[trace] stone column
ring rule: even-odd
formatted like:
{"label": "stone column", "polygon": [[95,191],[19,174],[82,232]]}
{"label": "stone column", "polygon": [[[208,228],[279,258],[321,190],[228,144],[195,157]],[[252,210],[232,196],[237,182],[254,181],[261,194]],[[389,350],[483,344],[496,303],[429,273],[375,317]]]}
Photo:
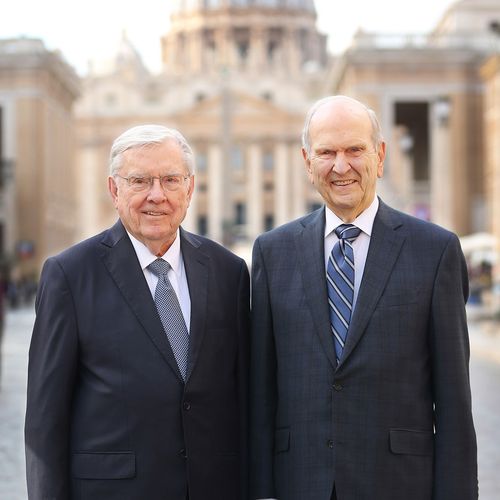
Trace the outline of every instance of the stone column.
{"label": "stone column", "polygon": [[194,73],[200,73],[202,70],[202,51],[204,50],[202,38],[202,30],[195,30],[190,33],[190,64],[191,68]]}
{"label": "stone column", "polygon": [[208,154],[208,233],[209,237],[219,242],[222,242],[223,236],[223,210],[222,197],[224,196],[223,189],[223,161],[221,147],[217,144],[209,145]]}
{"label": "stone column", "polygon": [[291,178],[291,191],[292,195],[291,212],[291,218],[294,219],[306,214],[306,203],[305,194],[306,192],[305,185],[309,182],[306,176],[304,162],[301,151],[301,145],[298,143],[292,143],[289,148],[290,168],[289,175]]}
{"label": "stone column", "polygon": [[300,74],[302,65],[301,58],[302,57],[300,43],[300,33],[298,29],[291,29],[288,33],[290,46],[288,55],[290,72],[292,74]]}
{"label": "stone column", "polygon": [[263,231],[263,198],[262,161],[262,150],[259,144],[250,144],[248,151],[247,184],[248,227],[247,235],[251,242]]}
{"label": "stone column", "polygon": [[198,233],[198,226],[197,221],[198,221],[197,198],[197,183],[196,185],[197,178],[195,174],[195,185],[193,194],[191,200],[190,205],[188,208],[185,219],[182,223],[182,227],[188,231]]}
{"label": "stone column", "polygon": [[87,238],[96,233],[96,228],[100,228],[100,215],[99,207],[101,206],[100,195],[103,191],[99,183],[108,181],[102,177],[101,159],[97,145],[91,142],[85,145],[79,149],[77,164],[77,185],[80,191],[77,193],[79,200],[77,218],[78,222],[77,225],[79,233],[77,239],[82,239]]}
{"label": "stone column", "polygon": [[215,33],[216,49],[216,59],[215,64],[219,67],[225,67],[229,66],[231,53],[230,50],[231,48],[229,42],[230,36],[229,31],[225,28],[218,28]]}
{"label": "stone column", "polygon": [[248,61],[249,69],[257,72],[259,71],[263,71],[266,66],[265,33],[264,29],[261,27],[252,27],[250,34],[250,46],[249,50]]}
{"label": "stone column", "polygon": [[17,194],[18,186],[16,176],[16,133],[17,129],[16,114],[16,99],[7,95],[4,100],[0,100],[0,106],[2,109],[2,120],[0,132],[2,133],[3,156],[1,160],[7,161],[8,176],[0,194],[0,208],[3,212],[0,217],[4,225],[4,249],[9,253],[14,253],[18,234],[18,210],[16,210],[16,201],[19,195]]}
{"label": "stone column", "polygon": [[274,217],[276,226],[282,225],[289,220],[288,202],[289,192],[289,179],[291,171],[288,164],[288,157],[287,144],[283,142],[279,142],[275,147],[274,152],[274,177],[275,195],[274,200],[275,212]]}
{"label": "stone column", "polygon": [[396,207],[409,213],[413,213],[415,209],[414,189],[415,183],[413,172],[413,157],[411,153],[413,146],[413,140],[407,127],[402,125],[396,125],[393,130],[392,145],[392,160],[394,167],[391,171],[391,183],[397,196]]}
{"label": "stone column", "polygon": [[441,225],[450,230],[455,230],[454,226],[453,209],[453,179],[454,175],[452,170],[451,159],[450,131],[448,122],[450,113],[450,103],[446,100],[438,100],[431,104],[431,114],[430,118],[431,128],[431,158],[430,181],[430,206],[431,220],[435,223]]}

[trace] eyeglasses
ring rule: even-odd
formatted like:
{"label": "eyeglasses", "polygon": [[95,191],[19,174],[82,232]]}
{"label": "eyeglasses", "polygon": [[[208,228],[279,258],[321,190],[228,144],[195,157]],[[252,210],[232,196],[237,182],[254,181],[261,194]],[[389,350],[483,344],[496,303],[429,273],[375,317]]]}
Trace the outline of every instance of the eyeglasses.
{"label": "eyeglasses", "polygon": [[190,175],[176,174],[171,174],[163,176],[132,176],[126,177],[116,174],[115,176],[125,180],[131,189],[136,192],[145,192],[152,189],[155,179],[159,180],[161,186],[164,191],[176,191],[183,185],[186,180],[190,178]]}

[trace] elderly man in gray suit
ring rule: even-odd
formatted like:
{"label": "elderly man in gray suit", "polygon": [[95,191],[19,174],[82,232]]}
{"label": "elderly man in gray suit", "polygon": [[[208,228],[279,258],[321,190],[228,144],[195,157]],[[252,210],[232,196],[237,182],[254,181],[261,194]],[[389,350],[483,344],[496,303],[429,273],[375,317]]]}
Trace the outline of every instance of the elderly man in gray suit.
{"label": "elderly man in gray suit", "polygon": [[386,148],[375,113],[358,101],[344,96],[331,96],[315,103],[307,116],[303,134],[303,155],[308,176],[327,206],[259,237],[253,251],[253,314],[251,362],[251,395],[252,499],[307,500],[470,500],[478,498],[476,438],[472,419],[469,374],[469,346],[465,310],[468,287],[466,267],[457,237],[447,230],[396,211],[383,203],[376,195],[376,180],[382,176]]}

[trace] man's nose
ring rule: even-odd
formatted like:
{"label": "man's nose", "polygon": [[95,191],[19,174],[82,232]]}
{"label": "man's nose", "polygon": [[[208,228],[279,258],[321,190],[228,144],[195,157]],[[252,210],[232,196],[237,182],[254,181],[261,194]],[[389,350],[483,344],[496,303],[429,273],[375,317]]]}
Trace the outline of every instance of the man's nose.
{"label": "man's nose", "polygon": [[153,178],[152,180],[152,184],[149,191],[148,195],[148,199],[155,201],[163,201],[166,197],[165,191],[161,185],[160,181],[161,180],[157,178]]}
{"label": "man's nose", "polygon": [[339,151],[336,155],[332,168],[332,172],[333,171],[339,174],[345,174],[351,167],[347,158],[344,152]]}

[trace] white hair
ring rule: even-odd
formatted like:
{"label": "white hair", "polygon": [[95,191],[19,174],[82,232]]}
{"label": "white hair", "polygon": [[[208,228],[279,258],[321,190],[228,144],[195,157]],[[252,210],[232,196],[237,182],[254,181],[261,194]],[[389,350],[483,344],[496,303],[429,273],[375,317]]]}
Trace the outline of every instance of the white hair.
{"label": "white hair", "polygon": [[127,150],[143,146],[155,144],[161,144],[172,139],[180,148],[183,156],[184,162],[190,175],[194,174],[194,153],[183,135],[177,130],[160,125],[148,124],[133,127],[127,130],[114,140],[110,153],[109,162],[110,176],[116,175],[123,165],[123,155]]}

